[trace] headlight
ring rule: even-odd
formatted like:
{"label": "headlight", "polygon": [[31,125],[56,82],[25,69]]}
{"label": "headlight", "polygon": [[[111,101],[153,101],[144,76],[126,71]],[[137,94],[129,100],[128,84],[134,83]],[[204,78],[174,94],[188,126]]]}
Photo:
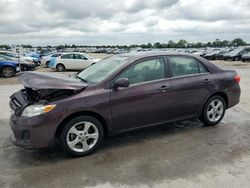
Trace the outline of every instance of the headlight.
{"label": "headlight", "polygon": [[22,113],[22,116],[32,117],[33,116],[39,115],[45,113],[47,113],[54,109],[56,105],[30,105],[31,106],[27,106]]}

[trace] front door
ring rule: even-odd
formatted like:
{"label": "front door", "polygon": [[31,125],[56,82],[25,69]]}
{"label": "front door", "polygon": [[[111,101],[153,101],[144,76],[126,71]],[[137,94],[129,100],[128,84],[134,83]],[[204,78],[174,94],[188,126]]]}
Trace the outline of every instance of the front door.
{"label": "front door", "polygon": [[165,62],[163,57],[157,57],[159,58],[146,59],[141,61],[134,64],[128,68],[116,78],[129,78],[130,86],[126,88],[118,88],[118,90],[111,90],[111,100],[112,116],[115,127],[119,130],[131,129],[143,126],[150,125],[157,123],[163,122],[171,118],[171,87],[169,78],[167,78],[166,70],[167,70]]}

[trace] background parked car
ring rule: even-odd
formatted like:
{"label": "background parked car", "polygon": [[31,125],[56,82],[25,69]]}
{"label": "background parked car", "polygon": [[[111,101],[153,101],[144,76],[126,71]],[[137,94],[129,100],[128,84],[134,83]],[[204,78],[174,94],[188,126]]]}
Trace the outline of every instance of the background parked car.
{"label": "background parked car", "polygon": [[101,59],[95,59],[90,56],[86,54],[80,53],[66,53],[56,58],[52,58],[49,64],[49,68],[53,68],[60,72],[67,70],[67,69],[82,70],[86,68],[99,61]]}
{"label": "background parked car", "polygon": [[250,52],[245,53],[247,54],[242,55],[241,59],[243,62],[248,61],[250,61]]}
{"label": "background parked car", "polygon": [[[35,65],[33,63],[25,62],[24,62],[20,60],[20,67],[21,71],[31,71],[35,70]],[[18,58],[10,57],[3,55],[0,54],[0,58],[3,60],[8,61],[12,61],[16,63],[17,64],[19,64],[18,60],[16,59]]]}
{"label": "background parked car", "polygon": [[[19,58],[21,62],[28,64],[33,64],[37,66],[38,66],[38,64],[39,60],[37,58],[28,56],[19,55]],[[13,58],[14,61],[18,61],[18,54],[13,53],[8,51],[0,51],[0,55],[3,55],[9,57],[9,58]]]}
{"label": "background parked car", "polygon": [[205,54],[204,57],[205,58],[209,60],[222,60],[224,56],[224,54],[228,53],[230,50],[229,48],[222,48],[220,49],[215,49],[212,51]]}
{"label": "background parked car", "polygon": [[41,63],[41,55],[39,53],[31,52],[32,53],[28,53],[24,54],[25,57],[23,58],[27,57],[26,58],[28,57],[33,59],[31,60],[36,64],[34,65],[39,66]]}
{"label": "background parked car", "polygon": [[58,57],[62,55],[62,53],[53,53],[46,56],[43,56],[41,59],[41,65],[44,66],[49,67],[49,65],[51,58],[53,58]]}
{"label": "background parked car", "polygon": [[0,74],[5,77],[11,77],[15,75],[18,70],[17,62],[9,60],[5,60],[4,58],[0,57]]}
{"label": "background parked car", "polygon": [[242,55],[246,54],[246,53],[250,52],[250,47],[239,47],[229,52],[224,55],[224,60],[232,59],[233,61],[237,61],[241,60]]}

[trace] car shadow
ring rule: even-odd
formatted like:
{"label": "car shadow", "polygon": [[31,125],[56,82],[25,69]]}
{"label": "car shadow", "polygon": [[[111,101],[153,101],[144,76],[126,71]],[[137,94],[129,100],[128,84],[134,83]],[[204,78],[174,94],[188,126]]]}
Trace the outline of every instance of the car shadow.
{"label": "car shadow", "polygon": [[[106,138],[104,142],[100,148],[94,153],[90,155],[83,158],[104,154],[107,152],[111,152],[118,148],[128,147],[136,143],[137,145],[142,142],[145,142],[145,140],[157,140],[167,136],[182,133],[180,132],[190,131],[193,129],[204,126],[203,124],[196,119],[189,120],[179,122],[163,124],[156,126],[149,127],[131,131],[125,132],[112,137]],[[6,158],[10,158],[10,153],[7,151],[11,150],[13,156],[11,157],[14,158],[15,156],[15,164],[19,166],[37,164],[35,165],[41,164],[52,163],[56,161],[58,162],[74,158],[74,157],[70,156],[63,152],[59,145],[53,148],[49,148],[37,150],[28,150],[17,147],[12,144],[9,136],[5,142],[5,146],[3,146],[4,150],[7,150],[5,153],[6,154]]]}

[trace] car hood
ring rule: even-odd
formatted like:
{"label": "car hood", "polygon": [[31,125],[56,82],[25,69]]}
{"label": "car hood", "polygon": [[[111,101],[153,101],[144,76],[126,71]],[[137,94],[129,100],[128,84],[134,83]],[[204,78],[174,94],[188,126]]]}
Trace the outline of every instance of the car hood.
{"label": "car hood", "polygon": [[91,60],[95,63],[101,60],[102,59],[93,59]]}
{"label": "car hood", "polygon": [[75,90],[81,90],[89,86],[88,85],[88,84],[67,75],[62,75],[54,73],[31,72],[28,71],[24,72],[22,72],[17,74],[17,78],[24,86],[28,88],[39,89],[56,89]]}
{"label": "car hood", "polygon": [[2,64],[6,64],[4,63],[9,64],[13,64],[15,67],[18,63],[19,62],[12,60],[1,60]]}

